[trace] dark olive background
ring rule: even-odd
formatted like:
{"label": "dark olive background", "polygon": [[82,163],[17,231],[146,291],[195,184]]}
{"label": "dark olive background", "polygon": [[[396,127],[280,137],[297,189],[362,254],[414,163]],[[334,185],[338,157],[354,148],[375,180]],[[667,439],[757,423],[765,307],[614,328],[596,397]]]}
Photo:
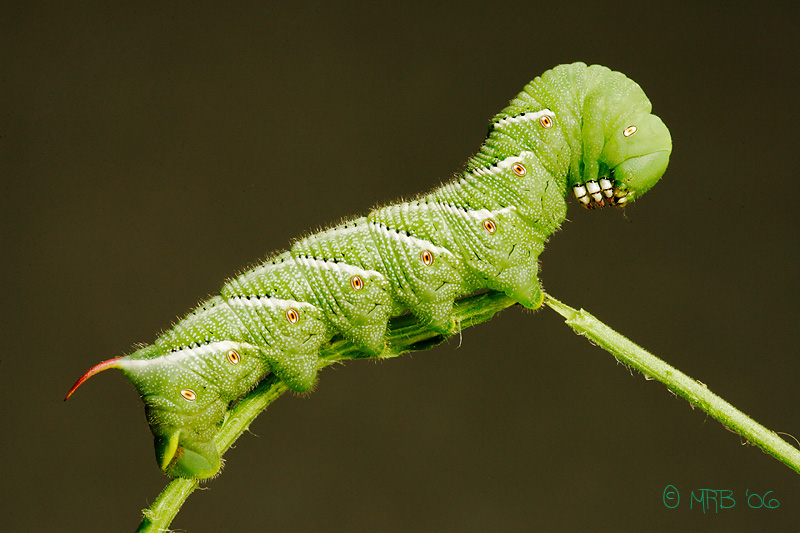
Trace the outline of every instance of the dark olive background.
{"label": "dark olive background", "polygon": [[[130,531],[167,481],[155,465],[151,439],[137,395],[120,373],[106,372],[91,381],[66,405],[62,395],[89,366],[151,340],[233,274],[300,236],[369,208],[431,189],[460,169],[482,140],[489,120],[532,78],[557,64],[579,60],[620,70],[641,84],[673,135],[674,153],[666,176],[652,192],[628,209],[586,212],[572,202],[568,220],[541,257],[544,288],[569,304],[585,308],[773,429],[800,436],[798,333],[798,43],[794,13],[727,3],[673,3],[661,10],[641,4],[486,2],[469,5],[256,5],[120,5],[9,3],[1,7],[0,127],[2,230],[2,512],[4,530]],[[228,454],[224,474],[190,497],[172,527],[190,531],[467,531],[506,530],[661,531],[797,531],[800,523],[800,477],[652,381],[645,380],[571,332],[552,311],[510,310],[436,349],[378,363],[361,361],[325,370],[313,395],[287,396],[272,405]],[[731,489],[738,504],[717,514],[688,508],[690,489]],[[749,509],[744,495],[769,491],[781,501],[778,510]],[[666,509],[661,494],[669,483],[682,491],[678,509]]]}

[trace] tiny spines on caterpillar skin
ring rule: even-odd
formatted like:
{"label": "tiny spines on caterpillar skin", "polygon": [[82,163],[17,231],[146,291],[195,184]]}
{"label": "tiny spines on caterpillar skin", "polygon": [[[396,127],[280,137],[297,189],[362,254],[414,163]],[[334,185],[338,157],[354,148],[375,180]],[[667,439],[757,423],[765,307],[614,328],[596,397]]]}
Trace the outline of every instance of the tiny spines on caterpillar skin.
{"label": "tiny spines on caterpillar skin", "polygon": [[549,237],[566,218],[566,197],[570,189],[586,208],[627,204],[651,188],[665,172],[671,150],[671,136],[639,86],[622,74],[597,65],[574,64],[558,66],[535,79],[491,122],[486,140],[460,177],[413,201],[388,206],[295,242],[287,251],[225,283],[219,296],[209,299],[154,342],[132,354],[97,364],[75,383],[67,398],[90,376],[109,368],[120,368],[141,394],[155,441],[157,464],[167,475],[202,479],[216,475],[222,461],[212,441],[230,404],[272,372],[294,391],[309,391],[316,379],[319,349],[338,333],[368,355],[378,356],[384,349],[388,319],[408,310],[423,324],[446,337],[454,332],[453,300],[485,288],[501,291],[528,308],[537,309],[544,301],[538,278],[538,257]]}

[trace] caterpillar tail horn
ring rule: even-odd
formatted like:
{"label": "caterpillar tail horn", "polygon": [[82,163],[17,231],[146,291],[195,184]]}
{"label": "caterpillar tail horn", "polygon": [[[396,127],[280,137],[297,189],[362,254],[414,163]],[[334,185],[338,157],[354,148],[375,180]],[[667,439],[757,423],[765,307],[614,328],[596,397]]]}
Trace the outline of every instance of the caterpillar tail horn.
{"label": "caterpillar tail horn", "polygon": [[117,357],[100,363],[91,368],[82,376],[78,379],[65,396],[64,401],[68,400],[73,393],[87,380],[91,377],[100,372],[112,368],[120,368],[118,361],[123,357]]}

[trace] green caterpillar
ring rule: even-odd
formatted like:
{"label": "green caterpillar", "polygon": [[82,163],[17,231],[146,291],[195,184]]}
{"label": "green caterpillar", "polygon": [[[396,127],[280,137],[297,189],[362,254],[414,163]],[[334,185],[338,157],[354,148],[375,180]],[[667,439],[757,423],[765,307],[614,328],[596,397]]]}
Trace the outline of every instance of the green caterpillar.
{"label": "green caterpillar", "polygon": [[651,104],[639,86],[622,74],[597,65],[574,64],[558,66],[529,83],[491,123],[486,141],[458,178],[415,200],[372,210],[369,214],[294,242],[289,250],[226,282],[219,295],[208,300],[149,345],[130,355],[97,364],[74,384],[67,398],[90,376],[109,368],[120,368],[141,394],[154,439],[158,464],[170,476],[207,479],[217,473],[222,461],[212,441],[230,405],[272,372],[293,391],[307,391],[315,384],[319,349],[337,334],[373,357],[384,351],[388,318],[408,311],[430,329],[446,337],[454,332],[453,300],[481,289],[499,290],[526,307],[536,309],[544,303],[538,275],[538,258],[547,239],[565,219],[567,195],[571,189],[580,203],[589,208],[630,203],[651,188],[665,172],[671,151],[671,135],[661,120],[651,113]]}

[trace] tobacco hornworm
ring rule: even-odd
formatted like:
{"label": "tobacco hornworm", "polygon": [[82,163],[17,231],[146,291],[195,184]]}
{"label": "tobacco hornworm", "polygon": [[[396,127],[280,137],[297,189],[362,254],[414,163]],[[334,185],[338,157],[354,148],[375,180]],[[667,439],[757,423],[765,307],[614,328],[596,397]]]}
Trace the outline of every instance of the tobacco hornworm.
{"label": "tobacco hornworm", "polygon": [[149,345],[126,356],[99,363],[80,378],[68,393],[67,398],[89,377],[108,368],[120,368],[141,394],[154,437],[158,465],[170,476],[209,478],[220,469],[220,456],[212,442],[230,404],[272,372],[294,391],[308,391],[316,380],[318,352],[335,334],[344,337],[368,355],[377,356],[384,350],[388,318],[410,310],[421,323],[444,336],[454,333],[453,300],[481,289],[501,291],[527,308],[538,308],[544,301],[538,278],[538,258],[547,239],[566,218],[566,196],[570,190],[586,208],[624,205],[648,191],[664,174],[671,151],[671,135],[661,120],[651,113],[651,104],[639,86],[622,74],[597,65],[574,64],[558,66],[530,82],[491,123],[486,140],[458,178],[415,200],[381,208],[293,243],[289,250],[226,282],[219,295],[208,300]]}

